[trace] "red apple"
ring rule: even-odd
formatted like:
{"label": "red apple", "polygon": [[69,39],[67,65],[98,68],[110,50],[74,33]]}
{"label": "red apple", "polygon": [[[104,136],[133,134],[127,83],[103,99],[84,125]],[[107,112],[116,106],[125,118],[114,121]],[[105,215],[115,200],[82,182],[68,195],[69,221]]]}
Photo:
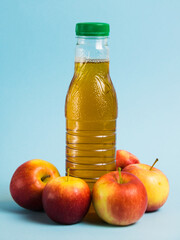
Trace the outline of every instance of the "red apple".
{"label": "red apple", "polygon": [[58,223],[65,224],[73,224],[81,221],[88,211],[91,201],[91,195],[89,187],[85,181],[81,179],[73,177],[65,176],[67,177],[59,177],[55,179],[48,183],[43,191],[43,203],[44,209],[48,216],[54,221]]}
{"label": "red apple", "polygon": [[134,223],[140,219],[143,215],[146,209],[147,205],[147,194],[144,186],[140,180],[135,176],[131,174],[122,172],[120,175],[117,170],[106,174],[99,179],[95,184],[93,188],[92,194],[93,204],[96,211],[100,218],[102,218],[106,222],[110,224],[117,225],[129,225]]}
{"label": "red apple", "polygon": [[140,163],[139,159],[136,156],[129,152],[124,150],[117,150],[116,153],[116,169],[117,171],[119,166],[122,169],[127,166],[127,165],[132,164]]}
{"label": "red apple", "polygon": [[42,192],[47,182],[54,178],[60,176],[58,171],[54,165],[46,161],[38,159],[35,159],[28,161],[23,164],[17,168],[13,175],[11,179],[10,186],[10,192],[14,201],[22,207],[25,208],[32,210],[37,210],[35,211],[43,210],[42,199]]}
{"label": "red apple", "polygon": [[156,210],[163,206],[166,201],[168,197],[169,191],[169,183],[167,178],[163,173],[163,172],[154,167],[153,167],[155,163],[151,166],[144,164],[134,164],[130,165],[123,169],[123,172],[126,172],[131,173],[138,177],[141,180],[145,187],[147,192],[148,197],[148,201],[147,212],[155,211]]}

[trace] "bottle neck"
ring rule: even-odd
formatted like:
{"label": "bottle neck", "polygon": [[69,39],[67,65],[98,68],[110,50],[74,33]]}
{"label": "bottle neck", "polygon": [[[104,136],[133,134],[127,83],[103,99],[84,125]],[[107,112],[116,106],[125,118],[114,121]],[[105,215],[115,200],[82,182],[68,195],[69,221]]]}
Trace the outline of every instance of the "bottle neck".
{"label": "bottle neck", "polygon": [[108,41],[108,37],[92,37],[78,36],[77,39],[76,49],[75,58],[75,62],[108,62],[109,60],[109,52]]}

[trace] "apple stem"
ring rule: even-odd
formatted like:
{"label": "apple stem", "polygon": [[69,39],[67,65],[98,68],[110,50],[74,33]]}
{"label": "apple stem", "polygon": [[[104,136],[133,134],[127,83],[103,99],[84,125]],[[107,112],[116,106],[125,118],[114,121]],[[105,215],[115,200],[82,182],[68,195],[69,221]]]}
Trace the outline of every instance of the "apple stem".
{"label": "apple stem", "polygon": [[50,177],[50,175],[46,175],[42,177],[41,179],[42,183],[45,179]]}
{"label": "apple stem", "polygon": [[121,184],[123,183],[121,172],[121,168],[120,167],[118,168],[119,176],[118,183]]}
{"label": "apple stem", "polygon": [[151,171],[158,160],[158,159],[157,157],[153,164],[150,168],[149,170]]}
{"label": "apple stem", "polygon": [[67,172],[67,183],[69,180],[69,171],[70,169],[68,167]]}

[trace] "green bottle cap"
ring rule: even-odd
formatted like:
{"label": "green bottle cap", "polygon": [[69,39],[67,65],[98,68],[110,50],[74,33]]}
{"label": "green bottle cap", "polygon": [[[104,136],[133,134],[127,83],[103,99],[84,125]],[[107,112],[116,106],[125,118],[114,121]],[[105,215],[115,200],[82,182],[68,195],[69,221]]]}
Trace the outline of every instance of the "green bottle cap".
{"label": "green bottle cap", "polygon": [[95,22],[86,22],[82,23],[77,23],[76,26],[76,35],[79,36],[109,36],[110,28],[109,24],[105,23]]}

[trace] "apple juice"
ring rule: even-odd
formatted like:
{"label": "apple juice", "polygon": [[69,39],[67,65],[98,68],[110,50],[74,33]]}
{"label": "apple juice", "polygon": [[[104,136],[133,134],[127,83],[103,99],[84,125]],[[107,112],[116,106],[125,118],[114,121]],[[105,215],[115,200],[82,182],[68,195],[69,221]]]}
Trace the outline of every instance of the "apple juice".
{"label": "apple juice", "polygon": [[[117,103],[116,94],[109,73],[109,63],[108,54],[104,54],[104,58],[93,58],[89,57],[88,59],[82,55],[82,49],[86,48],[84,52],[87,53],[90,45],[96,49],[97,45],[97,41],[99,41],[99,46],[104,47],[103,44],[108,42],[105,41],[107,37],[99,38],[86,38],[84,37],[83,46],[79,46],[81,50],[76,52],[75,67],[75,71],[66,98],[65,110],[66,122],[66,172],[69,167],[69,176],[78,177],[84,179],[88,184],[91,190],[94,184],[99,177],[111,171],[115,170],[115,157],[116,131]],[[81,37],[78,45],[81,45],[82,37]],[[88,47],[84,46],[87,42]],[[81,52],[81,56],[79,56],[79,52]]]}

